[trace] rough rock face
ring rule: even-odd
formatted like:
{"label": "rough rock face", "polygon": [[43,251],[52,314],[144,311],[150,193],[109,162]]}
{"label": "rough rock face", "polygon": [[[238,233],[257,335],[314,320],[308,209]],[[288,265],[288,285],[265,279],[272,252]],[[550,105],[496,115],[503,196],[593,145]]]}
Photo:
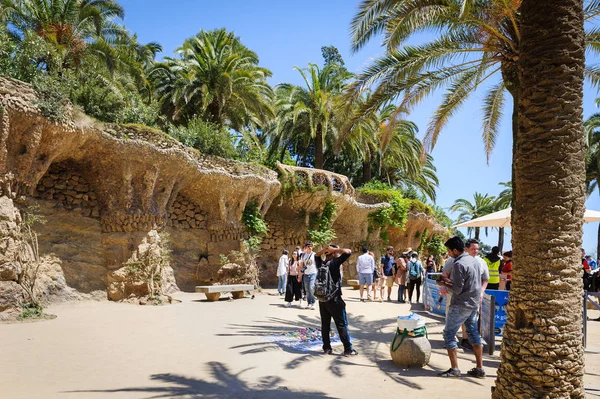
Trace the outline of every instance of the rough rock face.
{"label": "rough rock face", "polygon": [[[263,167],[201,154],[157,130],[137,125],[122,126],[103,124],[75,112],[62,123],[42,116],[36,106],[36,94],[30,85],[0,76],[0,176],[13,175],[12,179],[0,181],[0,190],[11,192],[11,198],[19,198],[19,205],[37,203],[39,214],[47,220],[46,225],[36,225],[44,275],[39,287],[42,296],[50,298],[95,297],[101,295],[120,300],[131,295],[147,296],[148,286],[130,275],[123,265],[142,254],[152,231],[167,232],[171,237],[171,269],[163,268],[163,293],[167,294],[178,288],[193,292],[195,286],[216,283],[230,279],[234,270],[221,269],[220,257],[242,249],[241,241],[249,237],[240,217],[246,205],[254,202],[272,229],[263,242],[257,264],[262,282],[267,285],[275,282],[276,262],[283,248],[290,249],[305,242],[310,213],[318,212],[328,198],[333,198],[340,207],[334,224],[339,244],[357,251],[368,233],[367,214],[386,204],[365,204],[356,201],[354,190],[346,177],[323,171],[295,168],[285,171],[294,175],[298,185],[306,185],[309,192],[288,197],[280,196],[281,185],[275,172]],[[12,259],[16,246],[15,238],[8,237],[0,242],[0,281],[14,281],[21,271]],[[0,216],[5,230],[14,215]],[[419,225],[432,231],[430,220]],[[350,277],[354,270],[349,267],[344,278]]]}
{"label": "rough rock face", "polygon": [[399,366],[404,367],[423,367],[428,364],[431,354],[431,346],[429,341],[425,336],[418,337],[406,337],[395,351],[390,344],[390,354],[394,363]]}
{"label": "rough rock face", "polygon": [[168,259],[169,251],[165,242],[156,230],[151,230],[129,259],[119,269],[109,272],[107,277],[108,285],[108,297],[112,300],[121,300],[133,297],[148,297],[152,298],[174,293],[178,291],[174,275]]}

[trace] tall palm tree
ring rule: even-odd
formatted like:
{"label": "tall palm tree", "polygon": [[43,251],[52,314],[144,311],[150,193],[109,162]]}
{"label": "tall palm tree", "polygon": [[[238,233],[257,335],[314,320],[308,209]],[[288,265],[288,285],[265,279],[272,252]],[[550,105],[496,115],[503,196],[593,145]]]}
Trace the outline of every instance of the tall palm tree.
{"label": "tall palm tree", "polygon": [[[498,184],[504,188],[504,190],[500,192],[496,200],[495,207],[495,211],[499,211],[507,208],[511,206],[512,200],[512,181],[507,182],[502,182]],[[498,246],[501,252],[502,251],[504,242],[504,227],[500,227],[499,230]]]}
{"label": "tall palm tree", "polygon": [[176,123],[183,124],[197,116],[207,121],[239,131],[252,124],[266,124],[273,115],[271,104],[272,91],[265,79],[271,75],[270,71],[258,65],[259,61],[257,54],[243,45],[238,37],[222,28],[210,31],[201,30],[195,37],[187,39],[177,51],[178,58],[167,57],[163,63],[157,65],[151,75],[155,82],[156,93],[160,101],[163,113]]}
{"label": "tall palm tree", "polygon": [[275,88],[276,98],[275,104],[276,110],[276,124],[271,132],[272,148],[277,149],[293,147],[297,152],[307,151],[311,146],[314,150],[314,168],[324,169],[324,155],[328,142],[334,142],[337,135],[337,123],[335,123],[336,98],[342,91],[342,80],[347,78],[349,74],[341,74],[339,65],[332,63],[320,68],[316,64],[311,64],[305,69],[294,67],[301,75],[304,81],[304,87],[285,83],[279,85]]}
{"label": "tall palm tree", "polygon": [[[496,198],[487,194],[483,194],[476,192],[474,195],[474,203],[462,198],[456,200],[449,210],[453,212],[459,212],[456,222],[461,223],[486,215],[494,211],[494,209]],[[468,228],[468,234],[470,235],[473,230],[475,231],[475,239],[479,240],[480,234],[480,227],[473,228]],[[488,235],[488,228],[485,226],[485,234]]]}
{"label": "tall palm tree", "polygon": [[[410,109],[437,89],[446,88],[442,102],[436,110],[429,124],[424,142],[429,150],[434,146],[440,133],[449,120],[475,91],[483,85],[486,90],[483,106],[483,121],[482,134],[486,153],[488,158],[495,144],[505,103],[505,92],[509,93],[513,100],[512,118],[513,141],[515,141],[519,83],[518,64],[522,36],[519,10],[522,0],[363,0],[351,25],[353,50],[358,50],[378,34],[383,33],[383,43],[386,47],[386,53],[371,63],[350,87],[350,93],[355,97],[365,90],[375,86],[370,103],[364,106],[365,112],[395,98],[401,97],[399,109]],[[587,48],[596,54],[600,53],[600,30],[591,27],[586,37]],[[586,0],[585,21],[591,22],[600,15],[600,1]],[[403,45],[413,35],[421,32],[431,32],[435,34],[434,39],[424,44],[416,45]],[[600,67],[591,66],[584,72],[594,86],[600,86]]]}
{"label": "tall palm tree", "polygon": [[113,0],[1,0],[1,9],[0,16],[16,37],[22,39],[32,32],[44,39],[51,50],[51,54],[43,55],[41,61],[48,70],[74,69],[81,65],[85,57],[92,55],[104,59],[109,69],[116,59],[110,56],[110,48],[116,41],[123,40],[128,37],[126,29],[114,22],[114,18],[124,18],[124,8]]}
{"label": "tall palm tree", "polygon": [[582,116],[585,44],[583,0],[545,0],[542,8],[538,0],[522,0],[520,22],[522,37],[519,56],[519,75],[522,79],[518,95],[518,128],[514,160],[514,199],[512,209],[513,255],[515,266],[508,309],[508,317],[503,334],[501,357],[493,398],[559,397],[582,398],[586,396],[583,384],[584,369],[582,339],[582,314],[581,310],[582,276],[580,256],[585,195],[585,140]]}

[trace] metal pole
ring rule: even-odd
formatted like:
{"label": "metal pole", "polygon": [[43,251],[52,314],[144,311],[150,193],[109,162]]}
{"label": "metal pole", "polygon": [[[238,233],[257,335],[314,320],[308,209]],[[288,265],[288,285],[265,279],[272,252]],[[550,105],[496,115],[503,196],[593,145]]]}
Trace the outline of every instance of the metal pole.
{"label": "metal pole", "polygon": [[586,348],[587,334],[587,291],[584,291],[583,300],[583,347]]}

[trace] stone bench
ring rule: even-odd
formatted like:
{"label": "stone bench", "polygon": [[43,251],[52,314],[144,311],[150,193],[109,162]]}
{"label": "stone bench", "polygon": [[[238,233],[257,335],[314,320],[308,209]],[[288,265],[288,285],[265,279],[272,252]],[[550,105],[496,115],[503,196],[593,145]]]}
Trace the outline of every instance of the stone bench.
{"label": "stone bench", "polygon": [[360,288],[359,280],[350,279],[352,280],[347,280],[347,284],[353,287],[354,290],[356,290]]}
{"label": "stone bench", "polygon": [[208,301],[217,301],[220,297],[221,293],[227,292],[231,292],[234,299],[239,299],[244,297],[244,291],[254,291],[254,286],[250,284],[234,284],[232,285],[223,285],[201,286],[196,286],[195,291],[198,293],[204,293],[206,296]]}

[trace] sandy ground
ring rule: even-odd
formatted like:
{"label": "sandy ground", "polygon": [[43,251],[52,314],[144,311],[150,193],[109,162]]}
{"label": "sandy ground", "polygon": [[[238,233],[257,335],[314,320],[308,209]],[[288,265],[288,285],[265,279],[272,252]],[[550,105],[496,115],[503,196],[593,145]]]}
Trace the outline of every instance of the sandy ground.
{"label": "sandy ground", "polygon": [[[264,336],[310,326],[320,326],[318,311],[282,307],[284,302],[270,290],[255,297],[232,301],[223,299],[216,303],[206,302],[203,294],[181,294],[177,296],[183,302],[172,306],[145,307],[107,302],[84,302],[55,305],[48,309],[59,317],[49,321],[0,325],[0,397],[5,399],[30,398],[291,398],[360,398],[400,396],[404,398],[489,398],[499,362],[499,356],[485,356],[484,363],[487,379],[441,379],[435,373],[448,368],[449,364],[442,345],[443,320],[427,316],[429,336],[433,349],[430,365],[423,369],[402,370],[390,361],[389,346],[395,331],[395,318],[410,311],[411,305],[392,303],[359,303],[357,291],[345,288],[344,295],[348,305],[350,331],[360,356],[349,358],[294,351],[265,341]],[[600,397],[600,322],[589,322],[589,328],[585,383],[589,398]],[[463,373],[473,366],[473,354],[461,351],[459,363]],[[590,311],[590,317],[599,317],[600,313]],[[339,345],[333,351],[342,354]],[[413,305],[415,311],[422,305]]]}

